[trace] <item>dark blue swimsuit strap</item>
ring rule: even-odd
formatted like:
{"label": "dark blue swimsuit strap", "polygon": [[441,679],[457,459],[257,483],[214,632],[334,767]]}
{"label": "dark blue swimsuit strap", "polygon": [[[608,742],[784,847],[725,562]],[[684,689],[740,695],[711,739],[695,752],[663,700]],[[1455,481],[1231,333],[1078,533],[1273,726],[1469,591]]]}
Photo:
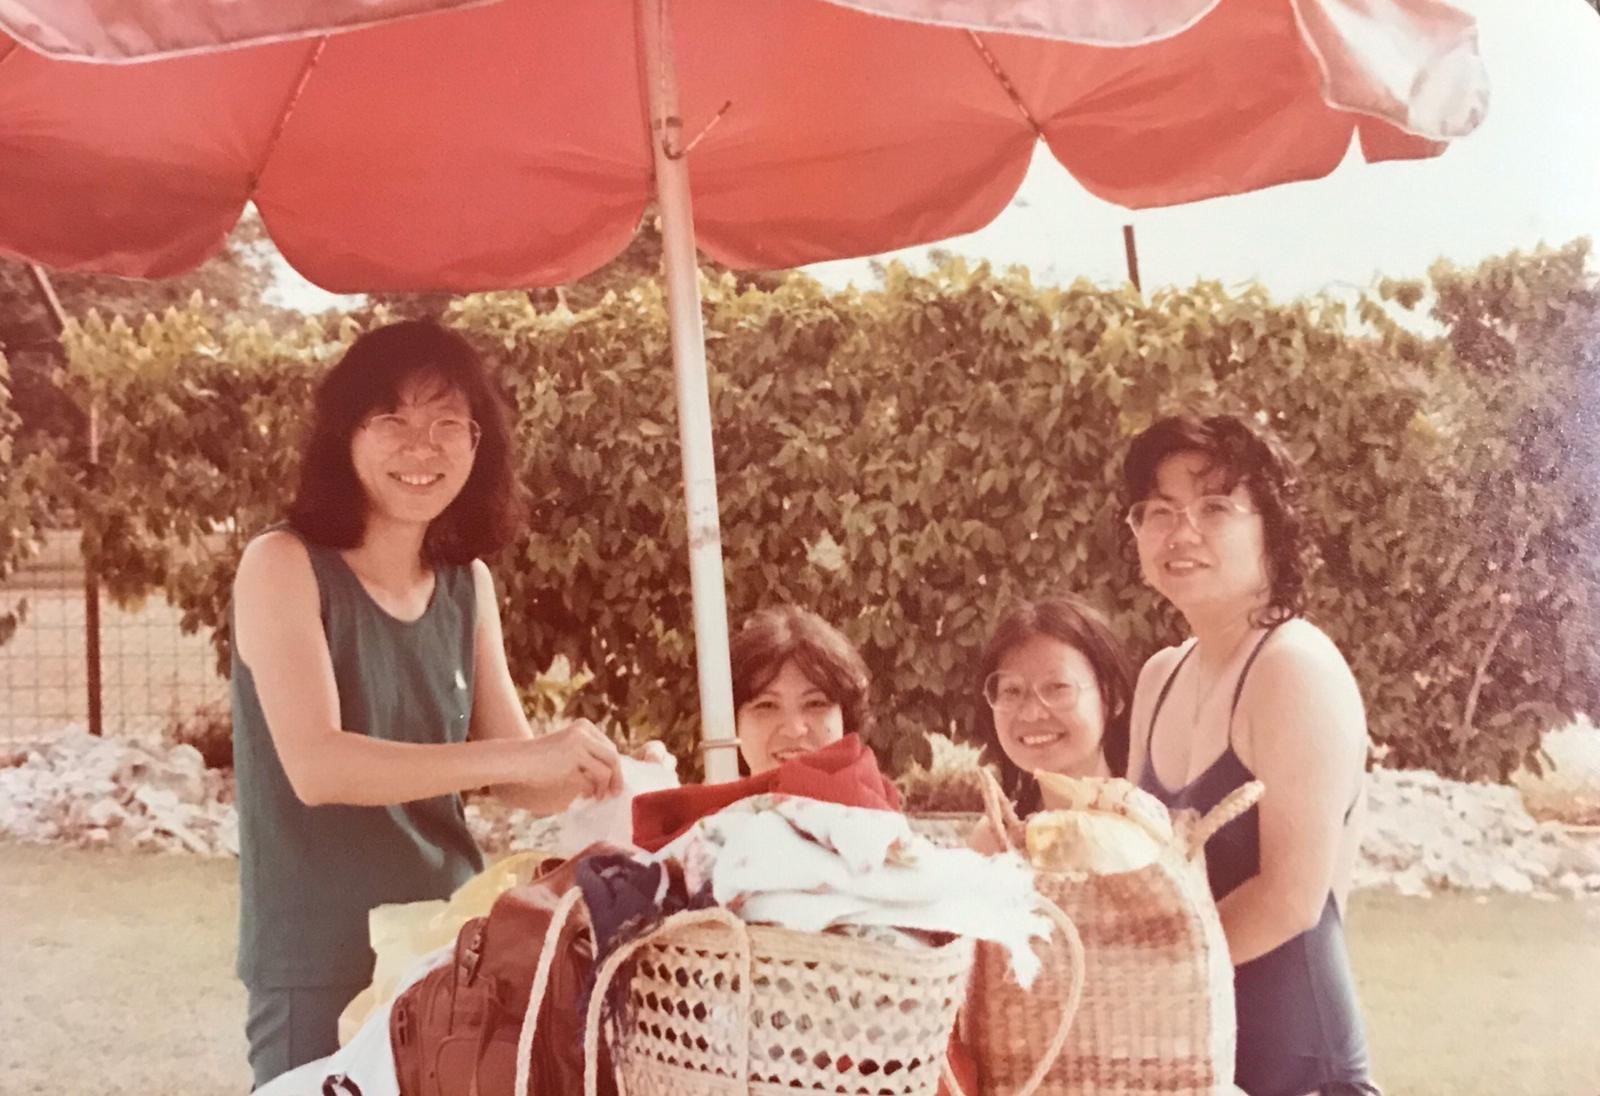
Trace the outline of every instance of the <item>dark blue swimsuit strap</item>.
{"label": "dark blue swimsuit strap", "polygon": [[[1157,717],[1175,682],[1177,674],[1197,648],[1197,642],[1190,645],[1176,664],[1164,683],[1152,712],[1147,730],[1145,757],[1145,764],[1153,769],[1153,763],[1151,759],[1154,729]],[[1275,624],[1268,628],[1253,648],[1240,672],[1233,695],[1230,710],[1228,733],[1228,749],[1232,750],[1232,721],[1240,701],[1248,673],[1266,642],[1279,625]]]}
{"label": "dark blue swimsuit strap", "polygon": [[[1164,683],[1152,713],[1147,731],[1144,765],[1154,774],[1152,748],[1154,729],[1157,717],[1183,665],[1194,652],[1198,644],[1192,644],[1179,660]],[[1268,628],[1251,652],[1241,670],[1234,692],[1230,708],[1227,751],[1232,751],[1232,720],[1242,697],[1242,692],[1250,669],[1263,648],[1265,643],[1279,625],[1275,624]],[[1361,788],[1358,784],[1357,790],[1343,817],[1343,822],[1348,823],[1360,801]]]}
{"label": "dark blue swimsuit strap", "polygon": [[1247,676],[1254,662],[1261,652],[1266,642],[1279,625],[1275,624],[1268,628],[1251,652],[1240,672],[1234,692],[1230,709],[1229,734],[1229,739],[1231,747],[1231,730],[1232,720],[1240,701]]}
{"label": "dark blue swimsuit strap", "polygon": [[1149,764],[1150,748],[1153,741],[1153,734],[1156,721],[1160,711],[1171,690],[1177,675],[1184,664],[1193,653],[1197,644],[1191,644],[1178,661],[1164,683],[1152,712],[1147,730],[1146,743],[1146,763]]}

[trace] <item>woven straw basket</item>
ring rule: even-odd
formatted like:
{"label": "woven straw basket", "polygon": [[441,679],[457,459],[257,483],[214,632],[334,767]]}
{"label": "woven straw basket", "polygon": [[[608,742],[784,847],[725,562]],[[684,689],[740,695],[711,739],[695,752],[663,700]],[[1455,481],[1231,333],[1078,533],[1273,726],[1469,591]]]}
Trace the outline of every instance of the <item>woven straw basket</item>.
{"label": "woven straw basket", "polygon": [[936,845],[943,847],[965,847],[970,832],[986,818],[983,812],[951,811],[947,812],[921,812],[906,815],[907,823],[914,832]]}
{"label": "woven straw basket", "polygon": [[[1026,993],[1012,980],[1005,956],[980,943],[963,1031],[978,1060],[984,1096],[1057,1096],[1159,1094],[1166,1096],[1231,1093],[1236,1036],[1232,965],[1204,868],[1203,847],[1212,834],[1250,808],[1263,790],[1254,782],[1237,790],[1201,820],[1176,826],[1171,838],[1130,810],[1118,812],[1148,828],[1162,849],[1154,863],[1135,871],[1106,875],[1037,871],[1036,886],[1075,924],[1082,941],[1084,961],[1082,998],[1063,1042],[1053,1001],[1064,996],[1049,971]],[[1011,848],[1022,825],[992,778],[985,783],[989,822],[1003,845]],[[1041,1057],[1059,1043],[1059,1054],[1047,1070],[1037,1069]]]}
{"label": "woven straw basket", "polygon": [[[849,937],[746,924],[723,908],[674,914],[654,930],[619,947],[599,968],[586,1019],[586,1094],[595,1094],[602,1005],[612,980],[631,962],[624,1015],[612,1018],[609,1044],[620,1093],[640,1096],[791,1096],[796,1090],[880,1096],[933,1096],[946,1067],[946,1053],[958,1010],[966,998],[975,948],[965,937],[930,949],[911,949]],[[551,950],[546,948],[537,969],[519,1045],[516,1093],[524,1095],[538,1009],[548,984]],[[556,909],[548,939],[552,940],[580,897],[575,891]]]}

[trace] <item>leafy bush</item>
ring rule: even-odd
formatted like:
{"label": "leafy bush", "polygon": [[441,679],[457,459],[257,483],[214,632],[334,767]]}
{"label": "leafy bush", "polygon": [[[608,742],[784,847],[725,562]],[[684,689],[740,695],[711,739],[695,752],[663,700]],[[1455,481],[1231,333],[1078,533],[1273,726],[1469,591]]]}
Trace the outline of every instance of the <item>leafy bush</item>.
{"label": "leafy bush", "polygon": [[274,333],[265,325],[221,321],[197,296],[188,308],[147,317],[136,331],[118,317],[107,323],[94,313],[63,336],[70,364],[61,383],[83,407],[97,407],[101,439],[98,465],[81,469],[69,488],[83,533],[84,557],[98,568],[103,591],[125,606],[161,590],[181,612],[184,629],[212,631],[221,668],[227,668],[228,604],[238,559],[248,538],[281,517],[294,481],[300,435],[316,380],[357,334],[351,323],[331,332],[314,320],[286,333]]}
{"label": "leafy bush", "polygon": [[209,702],[196,708],[167,727],[164,732],[164,738],[168,743],[192,746],[200,753],[207,768],[231,772],[234,762],[233,740],[230,706],[225,702]]}
{"label": "leafy bush", "polygon": [[[733,625],[760,606],[795,600],[836,622],[860,645],[873,673],[879,755],[896,771],[928,760],[925,732],[968,724],[976,689],[969,673],[991,621],[1010,597],[1064,584],[1103,605],[1141,658],[1182,632],[1140,583],[1117,492],[1125,441],[1158,415],[1182,408],[1227,408],[1267,419],[1302,461],[1321,564],[1311,613],[1348,653],[1364,689],[1374,733],[1392,761],[1464,776],[1502,776],[1534,755],[1542,728],[1600,709],[1595,628],[1595,349],[1600,312],[1579,246],[1388,286],[1350,306],[1319,299],[1283,303],[1210,284],[1154,294],[1032,286],[1025,275],[949,263],[926,277],[891,268],[881,290],[830,293],[798,274],[770,287],[713,279],[704,284],[728,599]],[[693,638],[667,319],[660,289],[646,281],[580,312],[539,310],[524,293],[461,298],[447,316],[499,366],[517,410],[522,475],[535,505],[527,534],[496,561],[513,676],[528,683],[562,655],[589,680],[568,707],[662,737],[688,757],[697,720]],[[314,380],[354,333],[312,325],[285,336],[219,321],[197,306],[131,328],[91,320],[68,334],[70,391],[102,408],[102,468],[76,484],[88,551],[119,598],[166,588],[190,627],[210,627],[225,651],[228,584],[244,540],[280,513],[293,477],[298,430]]]}
{"label": "leafy bush", "polygon": [[[6,358],[0,354],[0,582],[38,550],[51,508],[55,486],[60,480],[55,452],[48,449],[31,453],[20,452],[14,440],[20,423],[11,403],[10,376]],[[27,599],[22,599],[0,612],[0,646],[8,641],[26,615]]]}

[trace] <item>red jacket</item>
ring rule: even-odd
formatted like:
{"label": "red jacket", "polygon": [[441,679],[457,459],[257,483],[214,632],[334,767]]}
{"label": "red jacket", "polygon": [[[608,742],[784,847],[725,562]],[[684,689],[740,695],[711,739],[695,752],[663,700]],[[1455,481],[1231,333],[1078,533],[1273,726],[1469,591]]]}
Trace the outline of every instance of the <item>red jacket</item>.
{"label": "red jacket", "polygon": [[655,852],[688,830],[695,822],[738,801],[762,793],[792,794],[850,806],[899,811],[901,803],[897,788],[879,770],[874,753],[853,733],[830,745],[788,761],[768,772],[733,782],[711,785],[692,785],[639,795],[633,803],[633,844]]}

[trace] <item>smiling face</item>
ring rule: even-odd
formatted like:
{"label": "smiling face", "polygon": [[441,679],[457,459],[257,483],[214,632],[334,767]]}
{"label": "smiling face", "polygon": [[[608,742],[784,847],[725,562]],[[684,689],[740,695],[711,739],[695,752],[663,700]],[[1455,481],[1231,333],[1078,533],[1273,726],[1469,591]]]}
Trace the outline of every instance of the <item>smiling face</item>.
{"label": "smiling face", "polygon": [[415,376],[402,383],[395,408],[375,411],[358,426],[350,441],[351,464],[366,496],[368,528],[374,521],[427,526],[449,506],[465,485],[473,467],[474,455],[470,432],[462,438],[472,415],[464,393],[425,376]]}
{"label": "smiling face", "polygon": [[1207,496],[1226,496],[1238,504],[1238,509],[1214,515],[1204,534],[1182,513],[1170,528],[1135,536],[1143,578],[1182,612],[1258,601],[1266,595],[1268,583],[1262,521],[1243,482],[1229,488],[1226,475],[1203,454],[1186,450],[1167,457],[1157,466],[1153,490],[1149,497],[1182,509]]}
{"label": "smiling face", "polygon": [[845,734],[842,707],[808,678],[798,664],[792,659],[785,662],[771,681],[736,710],[736,730],[741,753],[753,776],[771,770],[793,757],[818,749],[840,739]]}
{"label": "smiling face", "polygon": [[1070,775],[1091,775],[1099,771],[1101,743],[1105,722],[1104,706],[1091,661],[1076,648],[1052,636],[1036,634],[1006,652],[999,661],[993,711],[996,736],[1007,758],[1024,773],[1042,770]]}

